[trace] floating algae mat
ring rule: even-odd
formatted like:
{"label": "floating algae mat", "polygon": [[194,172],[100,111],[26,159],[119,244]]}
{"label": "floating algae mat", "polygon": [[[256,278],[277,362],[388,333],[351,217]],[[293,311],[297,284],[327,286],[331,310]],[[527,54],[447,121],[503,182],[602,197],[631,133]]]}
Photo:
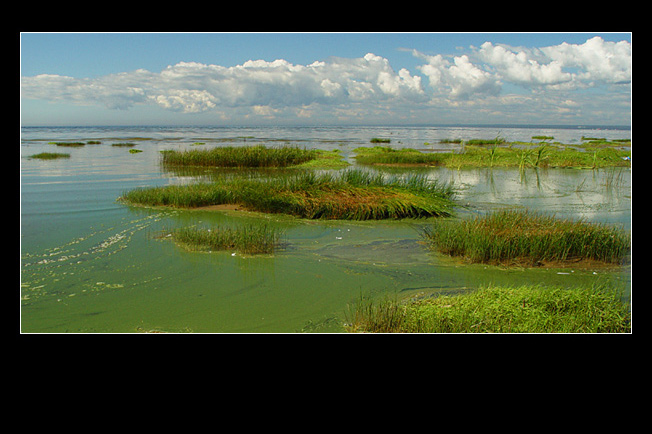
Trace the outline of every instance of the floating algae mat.
{"label": "floating algae mat", "polygon": [[[489,129],[367,128],[136,128],[90,127],[86,128],[23,128],[21,157],[21,330],[25,333],[246,333],[343,332],[347,309],[362,296],[381,299],[386,296],[421,298],[434,294],[460,295],[488,285],[516,286],[541,284],[569,288],[607,283],[629,287],[631,274],[629,266],[606,268],[521,268],[469,264],[430,250],[419,234],[438,217],[379,220],[306,219],[286,214],[230,209],[220,210],[130,206],[115,200],[127,191],[156,187],[183,186],[227,176],[223,173],[168,171],[161,167],[161,151],[193,149],[193,143],[202,142],[204,147],[261,145],[274,146],[286,141],[303,149],[338,150],[343,159],[355,165],[354,149],[369,145],[372,137],[391,137],[391,146],[419,148],[447,137],[495,137],[497,132]],[[451,183],[455,189],[454,219],[465,219],[503,209],[524,208],[563,217],[631,227],[631,172],[629,168],[586,170],[562,169],[456,169],[438,168],[399,169],[390,167],[364,169],[387,178],[419,175],[442,184]],[[158,236],[167,229],[188,227],[209,228],[235,228],[266,225],[284,235],[273,253],[250,255],[231,250],[221,251],[189,250]],[[581,142],[581,137],[629,138],[629,131],[510,129],[508,140],[528,140],[535,135],[553,136],[563,142]],[[58,149],[48,142],[86,142],[99,141],[97,145],[65,148],[70,158],[51,160],[34,159],[29,156]],[[133,155],[111,144],[136,142],[143,152]],[[315,170],[315,176],[340,171]]]}

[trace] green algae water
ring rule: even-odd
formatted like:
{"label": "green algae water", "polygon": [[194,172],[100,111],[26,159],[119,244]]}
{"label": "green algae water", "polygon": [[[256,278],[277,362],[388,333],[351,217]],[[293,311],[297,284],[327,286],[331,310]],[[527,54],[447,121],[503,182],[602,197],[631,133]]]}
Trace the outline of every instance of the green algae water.
{"label": "green algae water", "polygon": [[[106,127],[50,128],[23,127],[21,147],[21,261],[20,315],[22,333],[128,333],[151,332],[194,333],[250,333],[343,332],[348,306],[365,296],[421,297],[437,293],[463,293],[487,284],[504,285],[541,284],[570,287],[610,282],[630,288],[631,270],[628,266],[605,269],[517,269],[465,264],[429,251],[420,238],[419,229],[428,224],[428,219],[389,221],[309,221],[281,215],[225,211],[151,209],[127,206],[115,201],[123,192],[134,188],[194,182],[198,176],[167,172],[160,168],[160,150],[186,150],[202,142],[204,147],[289,143],[312,149],[339,150],[344,159],[355,164],[353,149],[369,145],[372,137],[392,137],[391,147],[425,149],[424,143],[450,137],[483,138],[498,134],[490,128],[383,127],[211,128]],[[435,168],[418,170],[437,180],[454,182],[460,217],[502,208],[521,207],[589,221],[619,224],[631,230],[631,169],[625,168],[599,170],[552,169],[544,170],[492,169],[453,170]],[[280,249],[272,255],[247,256],[232,252],[190,252],[157,235],[168,228],[186,226],[231,226],[263,222],[285,231]],[[538,129],[514,128],[500,133],[508,140],[526,140],[535,135],[554,136],[564,143],[578,143],[582,136],[605,136],[614,139],[629,138],[629,130]],[[29,155],[58,150],[54,142],[102,142],[64,150],[71,158],[55,160],[28,159]],[[122,142],[135,143],[138,154],[111,144]],[[407,169],[385,169],[401,173]]]}

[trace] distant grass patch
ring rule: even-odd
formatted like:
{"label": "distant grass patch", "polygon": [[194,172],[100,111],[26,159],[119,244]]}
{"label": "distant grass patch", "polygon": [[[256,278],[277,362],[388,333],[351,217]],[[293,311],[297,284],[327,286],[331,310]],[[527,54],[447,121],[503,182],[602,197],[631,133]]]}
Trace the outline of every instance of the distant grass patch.
{"label": "distant grass patch", "polygon": [[391,141],[391,139],[385,138],[373,138],[369,141],[372,143],[390,143]]}
{"label": "distant grass patch", "polygon": [[631,315],[628,303],[622,303],[620,291],[605,287],[566,289],[541,286],[521,286],[517,287],[487,287],[465,294],[428,298],[417,301],[402,301],[387,299],[375,302],[363,299],[349,309],[346,328],[350,332],[386,333],[631,333]]}
{"label": "distant grass patch", "polygon": [[101,141],[87,141],[87,144],[92,145],[101,144]]}
{"label": "distant grass patch", "polygon": [[132,147],[137,146],[135,145],[137,144],[128,142],[124,142],[122,143],[113,143],[112,146],[117,147]]}
{"label": "distant grass patch", "polygon": [[49,160],[65,158],[70,158],[70,154],[64,153],[52,153],[44,152],[42,153],[36,154],[29,156],[29,158],[38,159]]}
{"label": "distant grass patch", "polygon": [[141,150],[135,149],[131,149],[130,148],[129,153],[134,154],[144,152]]}
{"label": "distant grass patch", "polygon": [[173,240],[191,250],[208,251],[219,251],[223,250],[234,251],[245,254],[255,254],[274,253],[279,244],[279,239],[282,234],[280,230],[265,224],[259,225],[246,225],[234,228],[220,226],[209,228],[189,227],[177,228],[163,233],[160,237],[163,238],[169,235]]}
{"label": "distant grass patch", "polygon": [[55,144],[56,146],[65,147],[81,147],[86,145],[86,143],[80,142],[49,142],[49,144]]}
{"label": "distant grass patch", "polygon": [[534,266],[549,262],[559,262],[566,263],[584,260],[598,261],[609,264],[620,264],[630,252],[631,236],[620,227],[569,220],[558,219],[552,216],[526,211],[505,210],[469,219],[450,221],[436,221],[422,232],[422,236],[429,244],[431,248],[447,255],[463,257],[471,262],[509,265],[513,264]]}
{"label": "distant grass patch", "polygon": [[318,151],[303,149],[292,146],[285,146],[268,148],[262,145],[255,146],[225,147],[218,147],[210,149],[195,149],[183,151],[176,151],[172,150],[162,152],[162,162],[163,167],[184,166],[232,167],[285,167],[298,165],[316,159],[318,155]]}
{"label": "distant grass patch", "polygon": [[377,146],[372,148],[355,148],[357,163],[367,165],[420,165],[441,166],[450,168],[489,167],[535,167],[539,168],[556,167],[564,168],[568,167],[581,168],[628,167],[630,163],[627,158],[631,156],[631,151],[625,150],[620,150],[608,147],[586,151],[569,148],[561,148],[547,144],[536,144],[527,146],[513,147],[495,145],[490,147],[467,145],[462,152],[450,152],[426,153],[411,149],[395,149],[388,147]]}
{"label": "distant grass patch", "polygon": [[453,192],[451,185],[429,180],[421,175],[387,178],[380,174],[372,174],[359,170],[347,170],[336,174],[308,172],[264,179],[240,177],[222,178],[213,182],[138,189],[125,192],[119,200],[128,203],[149,206],[166,206],[189,208],[227,204],[237,204],[250,211],[288,214],[311,219],[340,219],[357,220],[410,218],[451,215],[454,205],[452,200]]}

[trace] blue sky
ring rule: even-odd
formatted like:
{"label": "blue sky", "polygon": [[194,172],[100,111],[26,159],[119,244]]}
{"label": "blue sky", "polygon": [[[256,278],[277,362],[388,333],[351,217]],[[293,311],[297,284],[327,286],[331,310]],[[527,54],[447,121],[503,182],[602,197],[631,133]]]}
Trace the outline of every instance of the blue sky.
{"label": "blue sky", "polygon": [[21,117],[23,125],[89,125],[176,124],[201,125],[304,124],[453,123],[630,124],[631,112],[631,33],[324,33],[192,33],[21,33]]}

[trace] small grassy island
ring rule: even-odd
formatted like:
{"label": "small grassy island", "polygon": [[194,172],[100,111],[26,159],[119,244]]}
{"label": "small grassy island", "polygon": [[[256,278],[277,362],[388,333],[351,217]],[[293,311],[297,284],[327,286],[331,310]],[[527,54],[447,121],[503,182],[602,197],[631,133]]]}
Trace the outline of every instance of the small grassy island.
{"label": "small grassy island", "polygon": [[28,157],[34,159],[50,160],[65,158],[70,158],[70,154],[66,153],[54,153],[42,152],[44,153],[34,154]]}
{"label": "small grassy island", "polygon": [[281,233],[279,229],[264,224],[262,225],[248,225],[234,228],[226,227],[214,227],[210,228],[188,227],[175,228],[160,235],[159,238],[171,237],[174,241],[190,250],[203,251],[234,251],[239,253],[252,255],[273,253],[278,246]]}
{"label": "small grassy island", "polygon": [[283,213],[310,219],[340,219],[361,220],[442,216],[452,216],[454,204],[452,200],[453,190],[450,185],[432,181],[421,175],[385,178],[382,174],[372,174],[365,171],[348,169],[337,174],[306,172],[277,176],[266,179],[251,177],[238,177],[222,178],[213,182],[138,189],[125,192],[120,199],[125,203],[148,206],[165,206],[185,208],[213,207],[223,205],[237,205],[245,210],[272,213]]}
{"label": "small grassy island", "polygon": [[225,147],[218,147],[210,149],[195,149],[183,151],[168,150],[162,152],[161,165],[165,168],[193,167],[234,168],[342,168],[350,164],[342,160],[338,150],[329,151],[321,150],[310,150],[293,146],[267,147],[263,145],[253,145],[255,146]]}
{"label": "small grassy island", "polygon": [[422,232],[423,237],[432,249],[451,256],[459,256],[472,263],[537,266],[547,263],[557,264],[584,261],[593,261],[608,264],[620,264],[629,253],[631,237],[623,228],[613,226],[561,219],[528,211],[514,210],[504,210],[469,219],[443,221],[437,220]]}

